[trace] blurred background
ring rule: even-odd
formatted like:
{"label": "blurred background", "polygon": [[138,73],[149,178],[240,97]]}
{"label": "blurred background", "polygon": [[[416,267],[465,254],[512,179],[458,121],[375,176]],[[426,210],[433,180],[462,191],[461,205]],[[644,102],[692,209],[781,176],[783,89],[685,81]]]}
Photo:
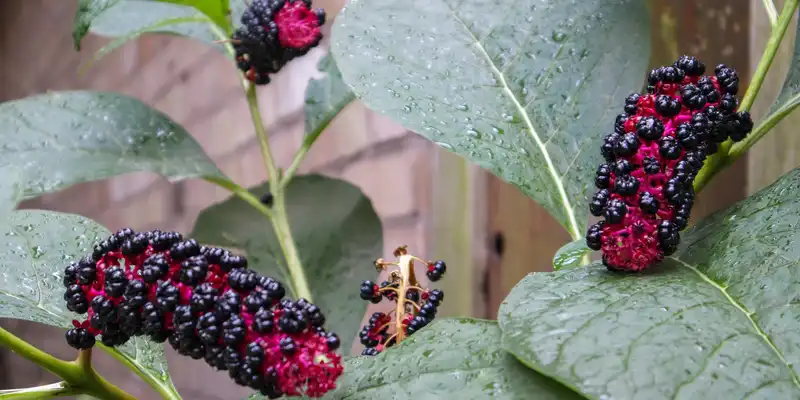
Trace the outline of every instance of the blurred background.
{"label": "blurred background", "polygon": [[[570,240],[566,233],[544,210],[510,186],[355,102],[338,116],[311,151],[301,172],[316,172],[346,180],[360,187],[372,201],[383,222],[384,253],[374,255],[388,257],[396,246],[407,244],[412,253],[428,259],[445,259],[449,267],[447,277],[438,284],[447,294],[443,314],[495,318],[498,305],[514,284],[529,272],[550,270],[552,257],[558,248]],[[77,71],[109,40],[89,35],[81,52],[74,51],[70,32],[78,0],[1,0],[0,5],[0,102],[53,90],[86,89],[118,92],[133,96],[169,115],[188,129],[227,176],[246,187],[263,182],[266,177],[246,105],[233,64],[204,44],[177,37],[148,36],[128,44],[100,61],[82,75]],[[654,0],[650,1],[652,14],[653,66],[670,63],[685,52],[697,56],[711,67],[722,62],[736,68],[746,83],[759,59],[770,30],[760,0]],[[193,180],[172,184],[152,174],[131,174],[106,181],[84,184],[24,203],[22,207],[51,209],[86,215],[113,230],[129,226],[139,231],[154,228],[190,231],[200,210],[227,197],[228,193],[203,181]],[[767,185],[799,164],[800,138],[790,127],[800,120],[790,117],[703,192],[693,215],[695,219],[726,206]],[[304,90],[309,79],[318,75],[315,64],[327,51],[327,41],[312,53],[287,65],[269,86],[260,89],[261,107],[278,164],[286,168],[303,137]],[[167,350],[175,385],[187,400],[238,399],[250,392],[232,383],[224,373],[216,373],[203,363],[180,357]],[[51,383],[54,378],[31,363],[0,349],[0,389]],[[68,358],[74,354],[65,344],[62,331],[26,322],[0,320],[3,326],[55,355]],[[756,121],[767,112],[781,85],[791,59],[795,27],[792,26],[753,112]],[[140,399],[156,398],[134,375],[101,356],[97,363],[105,376]],[[326,36],[334,16],[347,0],[316,0],[315,7],[324,7],[329,15]],[[364,279],[373,278],[371,265],[364,265]]]}

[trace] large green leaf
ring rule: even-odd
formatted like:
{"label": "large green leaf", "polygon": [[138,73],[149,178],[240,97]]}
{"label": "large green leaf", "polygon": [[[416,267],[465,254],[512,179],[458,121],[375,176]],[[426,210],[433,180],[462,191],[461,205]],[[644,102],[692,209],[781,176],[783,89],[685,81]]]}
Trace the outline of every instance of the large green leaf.
{"label": "large green leaf", "polygon": [[[4,239],[0,243],[0,318],[22,319],[63,328],[71,327],[71,320],[78,317],[66,309],[63,298],[64,289],[62,283],[63,271],[70,261],[77,260],[90,252],[94,243],[111,234],[106,229],[92,221],[80,216],[47,211],[32,210],[28,211],[16,211],[6,215],[0,222],[0,236]],[[166,370],[166,360],[163,353],[163,346],[137,337],[118,350],[99,346],[135,369],[140,374],[154,377],[168,385],[172,385]]]}
{"label": "large green leaf", "polygon": [[494,321],[466,319],[448,319],[438,321],[405,340],[401,344],[374,357],[357,357],[346,362],[345,373],[337,383],[337,390],[327,395],[324,399],[418,399],[554,399],[562,400],[583,398],[550,379],[529,370],[500,348],[500,331]]}
{"label": "large green leaf", "polygon": [[[349,349],[358,328],[367,304],[358,296],[358,282],[374,273],[373,262],[382,252],[382,230],[380,221],[369,199],[364,196],[358,188],[344,181],[313,175],[295,177],[286,188],[286,200],[289,222],[315,302],[323,309],[327,318],[327,326],[342,338],[342,349]],[[263,215],[236,196],[203,211],[198,218],[191,236],[201,242],[244,249],[247,253],[251,267],[265,274],[275,276],[285,271],[285,261],[270,223]],[[256,196],[261,196],[269,191],[268,183],[249,190]]]}
{"label": "large green leaf", "polygon": [[172,180],[203,176],[222,176],[220,172],[190,135],[183,128],[163,114],[132,98],[117,94],[78,91],[74,92],[55,92],[0,104],[0,166],[12,165],[20,167],[25,178],[23,198],[28,198],[64,188],[76,183],[100,179],[135,171],[149,171],[158,173]]}
{"label": "large green leaf", "polygon": [[702,221],[684,235],[684,245],[672,258],[642,274],[609,273],[602,265],[529,275],[515,287],[500,308],[499,316],[505,349],[536,370],[556,378],[595,398],[636,399],[742,399],[781,399],[800,398],[798,371],[800,364],[800,248],[800,169],[796,169],[757,194]]}
{"label": "large green leaf", "polygon": [[443,147],[473,161],[511,183],[545,207],[577,239],[582,236],[588,214],[586,203],[592,184],[592,170],[600,163],[599,138],[612,131],[615,116],[622,111],[623,97],[640,88],[649,57],[649,19],[644,1],[624,0],[410,0],[352,0],[336,20],[332,49],[344,77],[367,106],[392,118]]}
{"label": "large green leaf", "polygon": [[210,43],[217,39],[212,32],[212,25],[217,24],[223,32],[228,31],[227,13],[228,7],[227,0],[102,0],[81,0],[75,18],[73,30],[73,38],[76,49],[80,49],[80,42],[90,31],[99,35],[123,38],[113,48],[144,33],[157,33],[174,34],[191,37]]}

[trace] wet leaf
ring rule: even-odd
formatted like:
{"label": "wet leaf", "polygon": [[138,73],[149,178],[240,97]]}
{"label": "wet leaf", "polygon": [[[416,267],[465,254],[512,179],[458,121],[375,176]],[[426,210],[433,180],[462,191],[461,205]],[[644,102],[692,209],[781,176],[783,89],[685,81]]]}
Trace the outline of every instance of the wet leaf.
{"label": "wet leaf", "polygon": [[0,104],[0,166],[9,165],[20,166],[25,178],[23,198],[29,198],[68,187],[77,183],[96,180],[134,171],[148,171],[157,173],[175,181],[193,177],[222,175],[201,148],[183,128],[163,114],[130,97],[112,93],[75,91],[71,92],[55,92]]}
{"label": "wet leaf", "polygon": [[[15,211],[0,218],[0,318],[10,318],[26,320],[62,328],[70,328],[72,320],[80,317],[66,309],[63,297],[64,289],[62,282],[64,268],[71,262],[88,254],[95,243],[111,234],[105,228],[90,220],[80,216],[47,211],[32,210],[28,211]],[[153,343],[138,337],[119,349],[110,349],[98,344],[102,348],[135,368],[164,382],[170,382],[166,369],[166,360],[163,354],[163,345]]]}
{"label": "wet leaf", "polygon": [[144,33],[156,33],[175,34],[194,38],[210,43],[216,39],[211,30],[211,25],[215,23],[224,31],[229,30],[226,14],[228,5],[226,0],[159,0],[81,0],[75,18],[73,37],[75,47],[79,50],[82,39],[90,32],[103,36],[116,37],[126,37],[129,41]]}
{"label": "wet leaf", "polygon": [[[383,246],[381,224],[369,199],[364,196],[358,188],[344,181],[313,175],[295,177],[286,189],[286,203],[289,221],[311,291],[314,296],[314,303],[321,307],[327,319],[326,326],[340,336],[343,349],[350,349],[367,304],[359,298],[358,284],[374,273],[373,261],[379,257]],[[201,213],[190,236],[203,243],[240,248],[246,250],[251,268],[269,276],[287,276],[284,259],[270,223],[262,214],[238,198],[230,198],[224,202],[211,206]],[[268,184],[263,184],[250,189],[253,194],[260,197],[269,191]]]}
{"label": "wet leaf", "polygon": [[5,214],[14,210],[22,197],[23,185],[22,175],[19,168],[15,166],[8,166],[0,168],[0,219],[5,218]]}
{"label": "wet leaf", "polygon": [[638,398],[713,399],[753,398],[770,399],[800,397],[798,370],[800,363],[800,278],[798,242],[800,238],[800,169],[795,169],[772,185],[747,199],[702,221],[683,235],[683,246],[673,257],[641,274],[610,273],[599,262],[589,267],[529,275],[515,287],[500,308],[499,320],[503,333],[503,347],[532,368],[566,383],[592,398]]}
{"label": "wet leaf", "polygon": [[584,257],[593,251],[587,247],[585,239],[580,239],[562,246],[556,253],[553,260],[553,266],[556,271],[564,269],[579,267],[583,265]]}
{"label": "wet leaf", "polygon": [[581,238],[589,215],[586,204],[592,185],[592,171],[601,161],[599,150],[600,138],[613,130],[614,117],[622,111],[623,97],[640,88],[649,57],[649,19],[645,3],[631,0],[521,0],[510,3],[502,0],[415,0],[399,2],[392,0],[352,0],[336,20],[331,47],[345,80],[368,107],[385,114],[450,151],[454,151],[506,180],[544,206],[570,233],[574,240]]}
{"label": "wet leaf", "polygon": [[305,131],[308,138],[316,138],[329,124],[338,113],[355,99],[355,95],[344,82],[332,56],[326,55],[319,60],[318,70],[326,74],[323,78],[310,80],[306,91],[305,110]]}
{"label": "wet leaf", "polygon": [[440,320],[410,337],[395,348],[391,348],[375,357],[362,356],[354,358],[345,363],[345,373],[337,383],[337,390],[326,395],[325,399],[448,399],[557,399],[561,400],[583,398],[556,382],[527,369],[500,348],[500,332],[495,322],[462,318]]}

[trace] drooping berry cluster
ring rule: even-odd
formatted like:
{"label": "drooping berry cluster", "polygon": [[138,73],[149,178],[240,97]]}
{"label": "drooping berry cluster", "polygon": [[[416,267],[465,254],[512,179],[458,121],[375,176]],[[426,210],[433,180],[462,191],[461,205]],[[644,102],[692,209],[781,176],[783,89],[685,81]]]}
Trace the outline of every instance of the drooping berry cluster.
{"label": "drooping berry cluster", "polygon": [[179,233],[155,231],[139,233],[124,228],[97,245],[91,255],[69,265],[64,272],[65,299],[69,310],[81,314],[88,312],[87,321],[73,321],[74,328],[65,333],[67,341],[73,348],[84,349],[92,347],[98,334],[105,346],[120,346],[134,336],[147,336],[155,342],[168,341],[180,354],[205,361],[214,368],[227,371],[237,384],[251,387],[272,398],[288,395],[320,396],[335,387],[335,381],[343,371],[341,356],[335,352],[340,343],[337,336],[324,330],[325,317],[319,308],[304,299],[294,301],[284,298],[285,288],[273,278],[261,276],[248,269],[246,259],[219,248],[200,246],[193,240],[185,240]]}
{"label": "drooping berry cluster", "polygon": [[277,73],[285,64],[295,58],[306,54],[309,50],[318,45],[322,37],[321,28],[325,21],[325,13],[323,9],[311,9],[311,0],[253,0],[252,4],[245,10],[241,18],[242,26],[232,35],[232,41],[236,54],[237,66],[244,72],[247,79],[259,85],[269,83],[270,79],[269,74]]}
{"label": "drooping berry cluster", "polygon": [[587,245],[594,250],[602,250],[603,263],[611,270],[639,271],[673,253],[679,244],[679,231],[687,226],[695,196],[693,182],[707,156],[716,152],[719,144],[727,140],[740,141],[749,133],[753,125],[749,113],[736,111],[739,79],[735,70],[724,65],[716,66],[714,76],[703,76],[706,66],[694,57],[682,56],[672,65],[654,69],[649,73],[647,94],[632,94],[625,99],[624,113],[617,117],[613,133],[605,137],[600,151],[606,162],[597,168],[595,184],[599,190],[591,200],[589,208],[592,215],[603,216],[604,220],[589,227],[586,237]]}
{"label": "drooping berry cluster", "polygon": [[372,315],[367,325],[363,327],[359,334],[360,342],[366,347],[361,354],[373,356],[379,354],[383,349],[393,346],[427,325],[433,320],[444,297],[444,293],[438,289],[429,290],[421,287],[415,276],[414,269],[414,261],[423,262],[427,267],[427,275],[431,281],[439,281],[445,272],[447,266],[443,261],[427,262],[408,254],[405,246],[396,249],[394,255],[399,258],[398,262],[386,262],[381,258],[374,263],[379,270],[384,270],[390,266],[398,267],[389,273],[389,280],[383,282],[379,285],[367,280],[361,284],[360,295],[362,299],[378,304],[384,297],[388,300],[397,302],[397,306],[389,313],[377,312]]}

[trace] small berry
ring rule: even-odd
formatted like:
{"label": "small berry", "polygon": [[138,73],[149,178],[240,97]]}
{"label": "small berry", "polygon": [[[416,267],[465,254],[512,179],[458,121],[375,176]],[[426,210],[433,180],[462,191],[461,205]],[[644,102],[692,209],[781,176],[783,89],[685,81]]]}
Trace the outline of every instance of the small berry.
{"label": "small berry", "polygon": [[82,350],[92,348],[95,344],[95,337],[87,329],[83,328],[74,328],[67,331],[65,336],[67,341],[68,345],[76,349]]}

